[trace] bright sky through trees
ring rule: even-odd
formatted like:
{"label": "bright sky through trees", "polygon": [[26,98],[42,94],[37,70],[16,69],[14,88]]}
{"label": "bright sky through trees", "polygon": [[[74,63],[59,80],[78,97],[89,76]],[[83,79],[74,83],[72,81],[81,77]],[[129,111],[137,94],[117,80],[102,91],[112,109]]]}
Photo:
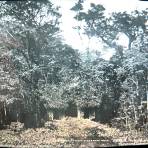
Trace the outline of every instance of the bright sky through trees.
{"label": "bright sky through trees", "polygon": [[[60,11],[62,14],[61,22],[62,20],[61,29],[62,29],[64,38],[67,44],[71,45],[74,48],[78,49],[83,52],[83,51],[89,47],[91,50],[96,49],[102,52],[102,56],[106,59],[108,59],[112,56],[113,52],[113,50],[109,49],[104,49],[102,44],[95,38],[91,38],[91,40],[89,40],[87,36],[82,34],[80,37],[77,31],[72,28],[76,26],[77,26],[79,22],[78,22],[73,18],[75,15],[75,13],[70,10],[77,1],[78,0],[52,0],[54,4],[55,4],[61,7]],[[113,12],[120,12],[127,11],[129,12],[135,10],[146,10],[144,9],[148,8],[148,2],[146,2],[135,0],[122,0],[124,1],[118,0],[86,0],[84,4],[84,9],[87,10],[89,9],[90,5],[90,3],[101,4],[106,8],[106,15],[107,15]],[[127,37],[123,34],[119,34],[118,39],[118,44],[122,45],[126,48],[128,41]],[[102,50],[103,48],[103,52]]]}

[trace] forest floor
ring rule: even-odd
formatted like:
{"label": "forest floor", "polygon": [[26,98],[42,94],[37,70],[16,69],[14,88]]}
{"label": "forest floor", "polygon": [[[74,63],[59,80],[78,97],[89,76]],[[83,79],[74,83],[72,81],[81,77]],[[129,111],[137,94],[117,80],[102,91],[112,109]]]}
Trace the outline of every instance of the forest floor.
{"label": "forest floor", "polygon": [[69,118],[65,118],[61,120],[54,120],[51,125],[50,121],[50,126],[48,127],[32,129],[26,129],[22,131],[19,132],[8,129],[4,130],[0,130],[0,145],[20,147],[24,146],[27,147],[47,147],[66,147],[81,148],[108,147],[112,146],[131,145],[148,144],[148,135],[144,135],[142,132],[132,131],[122,131],[119,129],[110,127],[107,125],[101,124],[97,122],[92,121],[88,119]]}

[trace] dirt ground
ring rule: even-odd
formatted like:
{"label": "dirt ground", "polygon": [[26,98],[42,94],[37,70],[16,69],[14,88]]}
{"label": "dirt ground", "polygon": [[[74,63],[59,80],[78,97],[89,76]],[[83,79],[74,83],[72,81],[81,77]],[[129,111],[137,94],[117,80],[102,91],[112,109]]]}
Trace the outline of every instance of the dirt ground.
{"label": "dirt ground", "polygon": [[112,146],[131,145],[144,144],[148,144],[148,136],[146,132],[128,131],[122,131],[116,128],[109,127],[108,125],[101,124],[97,122],[92,121],[88,119],[69,118],[65,118],[61,120],[55,120],[48,123],[47,121],[46,125],[47,126],[43,128],[29,129],[25,129],[22,131],[15,131],[11,129],[1,130],[0,131],[0,145],[2,146],[21,147],[25,146],[26,147],[67,147],[81,148],[108,147]]}

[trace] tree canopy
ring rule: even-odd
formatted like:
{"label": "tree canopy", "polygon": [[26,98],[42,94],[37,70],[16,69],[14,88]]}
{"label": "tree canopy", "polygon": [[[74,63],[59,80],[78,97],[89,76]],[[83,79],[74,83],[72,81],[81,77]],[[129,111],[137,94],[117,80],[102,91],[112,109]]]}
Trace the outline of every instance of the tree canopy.
{"label": "tree canopy", "polygon": [[[18,1],[14,3],[13,1],[5,1],[0,3],[0,18],[1,40],[0,45],[1,51],[0,64],[0,74],[4,80],[10,78],[9,84],[12,78],[13,84],[8,89],[15,88],[11,90],[17,89],[17,95],[8,91],[7,92],[10,101],[15,96],[23,102],[25,115],[25,122],[27,127],[31,126],[36,127],[41,126],[43,109],[46,113],[48,109],[66,109],[70,101],[74,101],[78,107],[85,108],[94,107],[96,110],[96,120],[104,122],[111,122],[112,119],[116,117],[125,118],[137,122],[143,112],[142,107],[142,102],[146,100],[147,96],[148,64],[148,52],[147,48],[148,34],[146,27],[147,16],[148,10],[138,11],[136,10],[130,13],[126,12],[114,12],[108,18],[105,14],[105,8],[101,5],[90,4],[90,9],[86,12],[84,11],[83,6],[84,0],[80,0],[70,9],[76,13],[74,18],[78,21],[83,22],[83,26],[79,27],[89,38],[96,37],[99,43],[101,39],[103,45],[116,51],[114,55],[108,60],[103,59],[100,54],[96,54],[94,58],[88,48],[86,51],[86,57],[84,58],[78,49],[74,49],[69,45],[65,44],[61,35],[60,20],[61,15],[59,12],[59,8],[54,6],[49,0],[45,0],[41,1]],[[117,44],[117,38],[120,33],[124,34],[128,39],[128,47],[126,48]],[[9,54],[8,60],[6,60],[5,56],[2,57],[3,54]],[[5,91],[0,89],[0,97]],[[27,123],[27,120],[31,120],[32,125]],[[11,64],[8,70],[7,66],[3,66],[7,64]],[[0,82],[8,85],[6,81]],[[5,60],[1,60],[3,57]],[[6,72],[11,71],[11,73]]]}

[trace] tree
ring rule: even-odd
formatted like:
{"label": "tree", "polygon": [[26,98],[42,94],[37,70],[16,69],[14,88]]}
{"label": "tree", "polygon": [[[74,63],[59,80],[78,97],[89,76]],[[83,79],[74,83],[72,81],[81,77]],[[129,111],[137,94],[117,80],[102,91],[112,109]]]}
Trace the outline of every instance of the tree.
{"label": "tree", "polygon": [[[55,108],[59,108],[58,104],[65,106],[68,101],[69,97],[65,100],[63,95],[65,91],[65,85],[66,87],[69,80],[69,84],[75,76],[75,72],[78,70],[79,64],[79,56],[77,51],[73,49],[69,46],[62,43],[62,40],[59,36],[59,24],[58,19],[60,18],[60,14],[57,12],[59,8],[54,8],[52,4],[48,1],[38,2],[30,1],[25,2],[27,3],[21,2],[14,3],[12,2],[6,2],[1,5],[2,9],[3,23],[5,24],[7,20],[4,18],[10,17],[11,19],[7,27],[2,26],[13,39],[19,46],[16,48],[10,47],[12,54],[12,59],[14,64],[22,87],[23,101],[25,106],[25,110],[24,121],[26,127],[36,127],[41,126],[41,122],[44,117],[48,107]],[[24,13],[21,13],[23,9]]]}
{"label": "tree", "polygon": [[[79,67],[80,61],[78,52],[70,47],[70,46],[65,45],[61,45],[58,47],[53,49],[54,54],[53,52],[54,59],[52,59],[53,61],[49,63],[50,62],[45,61],[43,62],[47,62],[45,65],[48,63],[48,66],[45,67],[44,71],[42,71],[44,78],[43,80],[39,80],[41,81],[39,90],[42,92],[42,98],[45,98],[45,102],[50,105],[47,107],[55,109],[58,108],[64,108],[64,110],[67,106],[69,101],[71,101],[71,98],[69,93],[66,92],[74,85],[77,74],[79,70]],[[45,78],[45,82],[44,80]]]}
{"label": "tree", "polygon": [[[15,102],[18,100],[18,102],[20,101],[22,97],[20,91],[21,86],[20,88],[19,80],[15,74],[15,68],[12,61],[11,56],[11,54],[9,50],[4,47],[4,45],[3,40],[7,40],[9,39],[5,37],[4,34],[1,34],[0,37],[1,40],[0,45],[0,78],[1,76],[0,83],[1,84],[0,91],[0,126],[1,126],[0,128],[9,123],[10,123],[10,116],[12,111],[10,107]],[[15,112],[14,117],[15,120],[19,120],[20,114],[20,107],[19,105],[16,107],[14,106],[15,111],[13,113]],[[7,46],[9,46],[8,44]]]}
{"label": "tree", "polygon": [[[118,47],[113,41],[114,41],[118,32],[117,33],[116,28],[112,27],[112,19],[110,18],[106,18],[104,14],[105,8],[101,5],[96,5],[92,3],[91,4],[91,9],[86,12],[80,10],[78,11],[77,9],[77,15],[74,17],[79,21],[83,21],[85,22],[84,31],[88,36],[96,36],[98,39],[99,40],[101,39],[103,43],[104,43],[108,46],[116,48],[117,52],[119,48]],[[99,110],[100,111],[96,111],[96,116],[97,120],[101,120],[104,122],[108,122],[111,118],[115,116],[115,113],[112,113],[116,110],[113,108],[115,108],[114,104],[118,104],[117,103],[113,103],[114,101],[116,102],[118,99],[120,95],[116,92],[119,92],[117,91],[120,86],[120,81],[118,84],[118,79],[116,75],[115,66],[110,64],[110,66],[109,63],[104,67],[98,67],[101,69],[97,69],[96,72],[96,76],[100,77],[99,76],[99,70],[102,70],[103,75],[102,76],[103,85],[101,85],[102,94],[100,98],[101,102],[102,103],[98,106]],[[100,64],[99,62],[93,67],[96,67],[102,64],[100,60]],[[106,117],[106,119],[103,119],[104,113]],[[95,81],[97,82],[96,78],[93,82],[95,85]],[[122,56],[122,53],[119,52],[120,55],[118,56]],[[106,102],[105,99],[109,100],[111,100]],[[104,92],[102,89],[102,88],[105,88]],[[99,96],[97,96],[97,99],[99,99]],[[109,82],[106,81],[108,78]],[[112,108],[109,110],[110,106]],[[98,91],[100,91],[98,87]],[[102,118],[101,115],[99,114],[102,114]],[[89,84],[91,83],[89,82],[88,82]],[[111,102],[113,102],[112,103],[108,103]],[[114,99],[112,98],[115,98],[115,100]]]}
{"label": "tree", "polygon": [[[59,30],[58,25],[58,20],[61,15],[57,12],[58,8],[54,8],[50,1],[44,1],[41,2],[29,1],[8,2],[1,2],[1,17],[3,25],[3,30],[6,30],[7,34],[11,36],[12,40],[20,45],[16,48],[10,47],[12,54],[12,59],[16,69],[22,87],[22,93],[24,97],[24,103],[26,111],[26,117],[24,117],[25,122],[27,127],[34,126],[32,127],[37,127],[41,125],[41,107],[40,95],[38,89],[38,84],[39,80],[42,76],[41,72],[42,72],[43,62],[42,58],[52,46],[56,46],[54,40],[58,40],[55,37]],[[9,16],[9,21],[8,19]]]}
{"label": "tree", "polygon": [[[115,49],[116,52],[108,64],[107,68],[103,70],[104,72],[104,83],[106,79],[108,80],[107,85],[107,92],[104,98],[104,105],[103,102],[100,106],[100,112],[104,117],[106,107],[107,117],[108,121],[114,117],[117,117],[118,113],[117,114],[118,110],[122,104],[120,101],[120,97],[126,100],[126,97],[123,95],[124,93],[129,94],[130,92],[123,88],[123,86],[129,78],[135,81],[135,78],[138,84],[135,91],[133,83],[130,90],[139,93],[144,97],[145,91],[144,86],[145,88],[144,80],[147,76],[146,64],[147,58],[146,53],[147,39],[147,35],[145,21],[146,23],[147,17],[146,19],[147,10],[142,11],[140,12],[136,10],[129,14],[126,12],[113,13],[109,18],[104,15],[105,8],[101,5],[90,4],[91,8],[86,12],[83,11],[83,1],[79,1],[72,9],[77,13],[75,19],[79,21],[84,21],[85,25],[84,26],[84,33],[88,35],[89,37],[94,36],[98,37],[98,41],[101,39],[103,43],[110,47]],[[123,33],[128,37],[129,41],[127,51],[123,47],[116,44],[116,38],[119,33]],[[137,102],[137,96],[135,96],[134,102]],[[140,76],[138,73],[140,72],[144,73]],[[133,115],[136,115],[135,110]],[[77,6],[82,5],[81,8]],[[131,98],[133,98],[132,96],[131,94]],[[138,56],[137,58],[136,53]],[[139,57],[140,54],[140,59]]]}
{"label": "tree", "polygon": [[[113,21],[115,25],[116,23],[116,28],[118,31],[119,32],[123,32],[129,39],[128,49],[130,50],[131,48],[132,43],[137,39],[141,32],[143,32],[143,34],[145,34],[145,30],[146,28],[145,23],[147,19],[146,17],[147,13],[147,11],[145,10],[141,12],[140,12],[136,10],[134,11],[130,14],[129,14],[126,12],[120,13],[122,12],[117,13],[113,13]],[[143,38],[141,35],[141,42],[143,42]]]}

